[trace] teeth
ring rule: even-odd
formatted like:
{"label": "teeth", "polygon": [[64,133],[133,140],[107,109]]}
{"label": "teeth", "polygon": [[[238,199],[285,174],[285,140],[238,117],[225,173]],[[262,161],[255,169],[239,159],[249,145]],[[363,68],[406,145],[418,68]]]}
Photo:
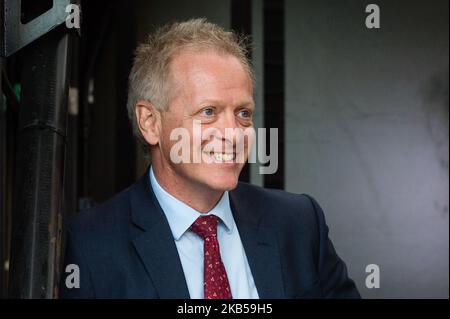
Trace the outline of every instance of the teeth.
{"label": "teeth", "polygon": [[213,158],[217,161],[232,161],[234,158],[234,154],[218,153],[212,153]]}

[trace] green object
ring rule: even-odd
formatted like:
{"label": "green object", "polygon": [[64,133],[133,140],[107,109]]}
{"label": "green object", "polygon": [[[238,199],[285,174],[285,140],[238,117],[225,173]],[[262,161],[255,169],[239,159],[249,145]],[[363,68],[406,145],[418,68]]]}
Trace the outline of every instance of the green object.
{"label": "green object", "polygon": [[18,83],[17,83],[13,85],[13,89],[15,94],[18,101],[20,102],[21,89],[21,85]]}
{"label": "green object", "polygon": [[[13,91],[18,101],[20,102],[21,91],[21,87],[20,83],[15,83],[13,86]],[[1,111],[4,112],[6,112],[7,106],[7,102],[6,104],[7,99],[5,95],[3,93],[1,97],[2,98],[0,102],[2,107],[1,106]]]}

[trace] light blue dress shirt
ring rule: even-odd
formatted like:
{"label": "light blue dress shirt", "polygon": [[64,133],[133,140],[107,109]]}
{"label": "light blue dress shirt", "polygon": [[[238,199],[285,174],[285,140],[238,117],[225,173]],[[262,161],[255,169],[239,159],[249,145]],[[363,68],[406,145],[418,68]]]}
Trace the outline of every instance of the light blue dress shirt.
{"label": "light blue dress shirt", "polygon": [[248,262],[232,213],[230,205],[228,192],[224,192],[223,196],[214,208],[207,213],[202,214],[174,197],[161,187],[157,181],[151,167],[149,175],[150,181],[156,197],[161,207],[165,214],[172,232],[181,262],[191,299],[204,299],[203,278],[203,239],[188,229],[198,217],[212,214],[217,216],[220,220],[218,225],[217,236],[219,243],[221,257],[226,270],[232,294],[234,299],[259,299],[258,294]]}

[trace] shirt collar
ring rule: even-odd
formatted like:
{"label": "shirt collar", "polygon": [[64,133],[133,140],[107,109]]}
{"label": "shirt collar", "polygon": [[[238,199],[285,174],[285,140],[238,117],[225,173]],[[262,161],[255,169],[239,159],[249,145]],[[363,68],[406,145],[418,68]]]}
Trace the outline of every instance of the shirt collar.
{"label": "shirt collar", "polygon": [[172,232],[174,238],[177,242],[182,235],[186,232],[198,217],[212,214],[219,217],[220,221],[225,225],[227,233],[231,233],[233,229],[233,219],[229,199],[228,191],[225,191],[223,195],[215,207],[208,212],[202,214],[176,198],[163,189],[158,182],[151,167],[149,171],[149,176],[150,182],[155,195],[161,207],[165,214]]}

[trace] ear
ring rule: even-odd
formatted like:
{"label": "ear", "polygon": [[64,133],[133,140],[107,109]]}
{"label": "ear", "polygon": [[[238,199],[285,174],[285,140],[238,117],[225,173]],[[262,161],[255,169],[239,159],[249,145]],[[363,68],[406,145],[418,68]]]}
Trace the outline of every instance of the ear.
{"label": "ear", "polygon": [[161,127],[161,119],[159,111],[156,109],[152,103],[146,101],[138,100],[135,106],[135,112],[138,126],[141,133],[144,138],[150,145],[157,145],[160,139]]}

